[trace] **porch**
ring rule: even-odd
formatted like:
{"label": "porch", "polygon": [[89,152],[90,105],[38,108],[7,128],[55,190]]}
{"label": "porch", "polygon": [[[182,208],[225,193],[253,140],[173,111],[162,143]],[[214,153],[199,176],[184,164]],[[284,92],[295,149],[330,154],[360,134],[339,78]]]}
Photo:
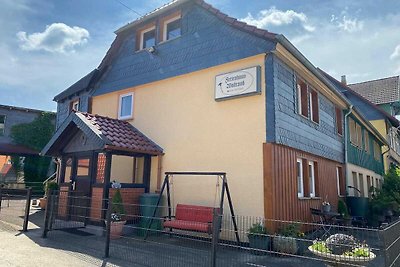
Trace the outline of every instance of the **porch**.
{"label": "porch", "polygon": [[[121,191],[123,203],[127,212],[131,217],[125,219],[133,222],[139,211],[135,206],[139,204],[139,196],[150,191],[150,180],[152,169],[152,156],[160,164],[163,149],[130,124],[124,121],[87,113],[72,112],[60,127],[40,154],[56,157],[60,160],[57,177],[59,189],[58,217],[61,219],[94,224],[100,224],[105,217],[106,199],[112,198],[115,189],[110,188],[112,180],[118,181],[122,186]],[[153,173],[153,177],[161,178],[158,173]]]}

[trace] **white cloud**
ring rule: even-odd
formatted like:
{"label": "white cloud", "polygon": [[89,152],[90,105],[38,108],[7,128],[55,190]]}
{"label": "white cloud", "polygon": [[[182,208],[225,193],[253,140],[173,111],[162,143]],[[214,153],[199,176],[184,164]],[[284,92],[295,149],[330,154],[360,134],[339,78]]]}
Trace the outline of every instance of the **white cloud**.
{"label": "white cloud", "polygon": [[63,23],[55,23],[46,26],[45,32],[40,32],[29,34],[25,32],[21,31],[17,33],[17,36],[20,41],[20,48],[27,51],[40,50],[44,50],[50,52],[56,52],[61,53],[74,52],[75,47],[86,43],[89,37],[89,32],[85,29],[77,26],[71,27]]}
{"label": "white cloud", "polygon": [[301,24],[306,31],[311,32],[315,30],[315,27],[308,23],[308,17],[303,13],[299,13],[293,10],[288,10],[284,11],[280,10],[275,7],[270,7],[272,8],[266,10],[262,10],[258,13],[256,19],[250,12],[246,17],[241,20],[249,24],[254,25],[260,28],[265,28],[271,25],[274,26],[279,26],[292,24],[297,22]]}
{"label": "white cloud", "polygon": [[393,59],[391,60],[395,59],[400,58],[400,44],[396,46],[393,52],[390,56],[390,59]]}
{"label": "white cloud", "polygon": [[[343,31],[345,31],[351,33],[361,31],[364,29],[364,21],[360,20],[356,18],[349,18],[344,15],[342,17],[340,20],[334,15],[332,15],[330,20],[331,22],[336,24],[337,28],[338,28]],[[342,12],[342,14],[347,14],[346,13],[346,12]]]}

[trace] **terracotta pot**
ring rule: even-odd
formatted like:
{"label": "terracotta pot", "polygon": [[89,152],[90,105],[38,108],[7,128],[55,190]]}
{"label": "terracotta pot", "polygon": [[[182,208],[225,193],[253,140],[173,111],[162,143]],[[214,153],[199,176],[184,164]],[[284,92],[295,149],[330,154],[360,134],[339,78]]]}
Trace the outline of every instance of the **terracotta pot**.
{"label": "terracotta pot", "polygon": [[39,205],[41,209],[46,209],[47,203],[47,198],[40,198],[39,201]]}
{"label": "terracotta pot", "polygon": [[117,239],[121,237],[123,229],[124,224],[125,226],[126,221],[117,221],[115,222],[111,222],[110,233],[110,238],[113,239]]}

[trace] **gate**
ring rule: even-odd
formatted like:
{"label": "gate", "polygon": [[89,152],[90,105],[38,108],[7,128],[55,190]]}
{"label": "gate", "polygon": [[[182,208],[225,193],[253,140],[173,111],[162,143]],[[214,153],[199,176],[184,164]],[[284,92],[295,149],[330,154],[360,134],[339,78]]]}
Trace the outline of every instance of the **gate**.
{"label": "gate", "polygon": [[32,190],[31,188],[25,189],[10,189],[0,188],[0,230],[8,230],[13,231],[17,230],[27,231],[28,229],[29,218],[31,202]]}

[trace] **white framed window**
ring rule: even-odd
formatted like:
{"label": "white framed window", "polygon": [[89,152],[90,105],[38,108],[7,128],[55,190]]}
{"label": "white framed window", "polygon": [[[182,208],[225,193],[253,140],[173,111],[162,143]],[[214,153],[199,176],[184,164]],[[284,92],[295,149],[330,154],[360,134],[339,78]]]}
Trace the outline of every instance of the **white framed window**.
{"label": "white framed window", "polygon": [[308,163],[309,170],[308,175],[309,173],[309,187],[310,197],[314,197],[316,196],[315,189],[315,173],[314,162],[310,161]]}
{"label": "white framed window", "polygon": [[134,97],[134,93],[132,92],[130,93],[124,94],[119,96],[119,103],[118,118],[121,119],[129,119],[133,118],[133,109]]}
{"label": "white framed window", "polygon": [[6,116],[4,115],[0,115],[0,136],[3,136],[5,132],[5,124]]}
{"label": "white framed window", "polygon": [[298,197],[304,197],[304,193],[303,176],[303,168],[302,159],[297,159],[296,167],[297,173],[297,193]]}
{"label": "white framed window", "polygon": [[181,16],[180,14],[178,15],[165,21],[163,25],[163,41],[165,41],[173,39],[178,37],[181,36]]}
{"label": "white framed window", "polygon": [[79,99],[75,99],[77,100],[72,101],[71,105],[71,109],[74,110],[78,111],[79,109]]}
{"label": "white framed window", "polygon": [[156,37],[156,28],[157,27],[154,26],[150,27],[141,31],[140,36],[140,46],[139,48],[140,50],[151,47],[155,45]]}

